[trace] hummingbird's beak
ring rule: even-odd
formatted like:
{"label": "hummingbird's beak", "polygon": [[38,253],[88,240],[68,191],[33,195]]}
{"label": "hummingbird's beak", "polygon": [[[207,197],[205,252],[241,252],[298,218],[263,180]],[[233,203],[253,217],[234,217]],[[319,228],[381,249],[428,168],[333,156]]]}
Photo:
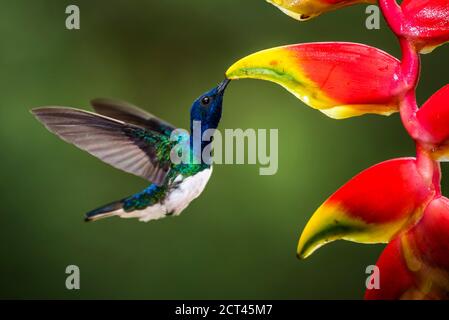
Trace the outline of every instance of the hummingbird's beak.
{"label": "hummingbird's beak", "polygon": [[224,92],[226,88],[231,81],[230,79],[226,79],[224,80],[219,84],[217,88],[218,88],[217,91],[218,94],[224,94]]}

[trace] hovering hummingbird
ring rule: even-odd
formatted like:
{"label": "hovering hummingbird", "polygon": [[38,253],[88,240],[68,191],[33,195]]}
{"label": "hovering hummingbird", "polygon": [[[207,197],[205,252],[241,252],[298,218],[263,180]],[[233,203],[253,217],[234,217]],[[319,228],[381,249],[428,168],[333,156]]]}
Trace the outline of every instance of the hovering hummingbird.
{"label": "hovering hummingbird", "polygon": [[[201,142],[201,148],[194,148],[193,135],[190,135],[189,150],[197,162],[175,164],[171,159],[170,154],[177,142],[170,139],[172,133],[176,127],[128,103],[103,99],[97,99],[90,102],[97,113],[66,107],[48,107],[36,108],[31,111],[47,129],[61,138],[107,163],[117,168],[149,180],[152,184],[141,192],[86,213],[86,222],[114,216],[125,218],[137,218],[141,221],[146,222],[172,215],[178,215],[196,198],[202,193],[212,173],[212,166],[201,159],[202,152],[206,145]],[[190,111],[191,131],[195,122],[201,123],[201,135],[207,130],[215,130],[220,122],[222,111],[223,94],[230,81],[226,79],[217,86],[194,101]]]}

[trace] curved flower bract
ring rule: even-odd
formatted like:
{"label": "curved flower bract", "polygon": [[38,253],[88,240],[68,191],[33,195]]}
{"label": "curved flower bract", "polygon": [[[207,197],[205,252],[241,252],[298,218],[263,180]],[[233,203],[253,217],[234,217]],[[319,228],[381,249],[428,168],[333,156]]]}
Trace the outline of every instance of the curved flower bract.
{"label": "curved flower bract", "polygon": [[359,3],[375,3],[375,0],[299,0],[266,0],[278,8],[284,13],[289,16],[297,20],[302,21],[308,20],[321,14],[330,11],[338,9],[342,7],[348,6]]}
{"label": "curved flower bract", "polygon": [[420,217],[425,206],[434,196],[435,191],[423,178],[418,170],[415,158],[402,158],[383,162],[368,169],[356,176],[342,187],[323,203],[314,214],[307,224],[300,238],[297,253],[300,258],[306,258],[324,244],[341,239],[363,243],[385,243],[391,240],[405,226],[414,222]]}
{"label": "curved flower bract", "polygon": [[323,43],[312,43],[284,46],[261,51],[248,56],[238,61],[227,70],[226,75],[229,79],[237,79],[250,78],[270,81],[279,84],[309,106],[319,110],[332,118],[339,119],[371,113],[375,114],[388,115],[398,111],[398,98],[404,89],[404,83],[401,71],[400,62],[392,56],[378,49],[361,44],[340,42],[327,42]]}
{"label": "curved flower bract", "polygon": [[365,299],[449,299],[449,198],[439,197],[431,202],[425,210],[422,218],[414,227],[400,235],[388,245],[377,262],[380,273],[380,288],[366,290]]}

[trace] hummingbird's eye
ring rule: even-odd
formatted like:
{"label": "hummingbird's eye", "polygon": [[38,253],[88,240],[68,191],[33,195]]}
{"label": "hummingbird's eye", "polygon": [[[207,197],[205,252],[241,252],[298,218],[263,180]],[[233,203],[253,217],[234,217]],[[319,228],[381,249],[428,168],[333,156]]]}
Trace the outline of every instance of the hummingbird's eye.
{"label": "hummingbird's eye", "polygon": [[202,98],[201,101],[202,106],[206,107],[210,104],[211,100],[212,99],[208,96],[206,96]]}

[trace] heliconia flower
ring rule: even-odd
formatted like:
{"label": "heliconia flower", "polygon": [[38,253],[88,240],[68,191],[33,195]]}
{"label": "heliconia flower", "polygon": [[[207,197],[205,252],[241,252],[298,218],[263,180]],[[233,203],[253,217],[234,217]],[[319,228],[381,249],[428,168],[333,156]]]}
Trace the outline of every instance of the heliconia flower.
{"label": "heliconia flower", "polygon": [[297,20],[302,21],[308,20],[319,15],[323,13],[343,7],[359,3],[375,3],[375,0],[268,0],[266,1],[274,5],[287,15]]}
{"label": "heliconia flower", "polygon": [[421,107],[417,113],[417,117],[420,127],[423,131],[421,135],[423,142],[427,144],[433,158],[440,161],[449,161],[449,85],[446,85],[427,100],[427,102]]}
{"label": "heliconia flower", "polygon": [[401,234],[387,246],[377,263],[379,270],[379,289],[367,289],[365,299],[449,299],[449,198],[439,197],[431,202],[425,210],[421,220],[412,228]]}
{"label": "heliconia flower", "polygon": [[392,56],[378,49],[361,44],[341,42],[325,42],[290,45],[274,48],[258,52],[248,56],[238,61],[227,70],[226,74],[229,79],[239,79],[248,78],[266,80],[279,84],[309,106],[319,110],[332,118],[339,119],[371,113],[375,114],[388,115],[398,111],[398,97],[404,90],[404,83],[401,71],[400,62]]}
{"label": "heliconia flower", "polygon": [[449,41],[449,1],[445,0],[404,0],[399,7],[396,0],[379,0],[380,4],[383,10],[384,15],[392,28],[396,33],[409,39],[413,42],[420,53],[428,53],[440,45]]}
{"label": "heliconia flower", "polygon": [[415,222],[420,216],[426,204],[433,198],[435,192],[431,181],[427,182],[418,170],[416,158],[399,158],[378,164],[364,171],[356,176],[337,191],[321,205],[308,222],[300,238],[297,251],[298,258],[306,258],[324,244],[341,239],[362,243],[385,243],[391,240],[397,233],[408,225]]}

